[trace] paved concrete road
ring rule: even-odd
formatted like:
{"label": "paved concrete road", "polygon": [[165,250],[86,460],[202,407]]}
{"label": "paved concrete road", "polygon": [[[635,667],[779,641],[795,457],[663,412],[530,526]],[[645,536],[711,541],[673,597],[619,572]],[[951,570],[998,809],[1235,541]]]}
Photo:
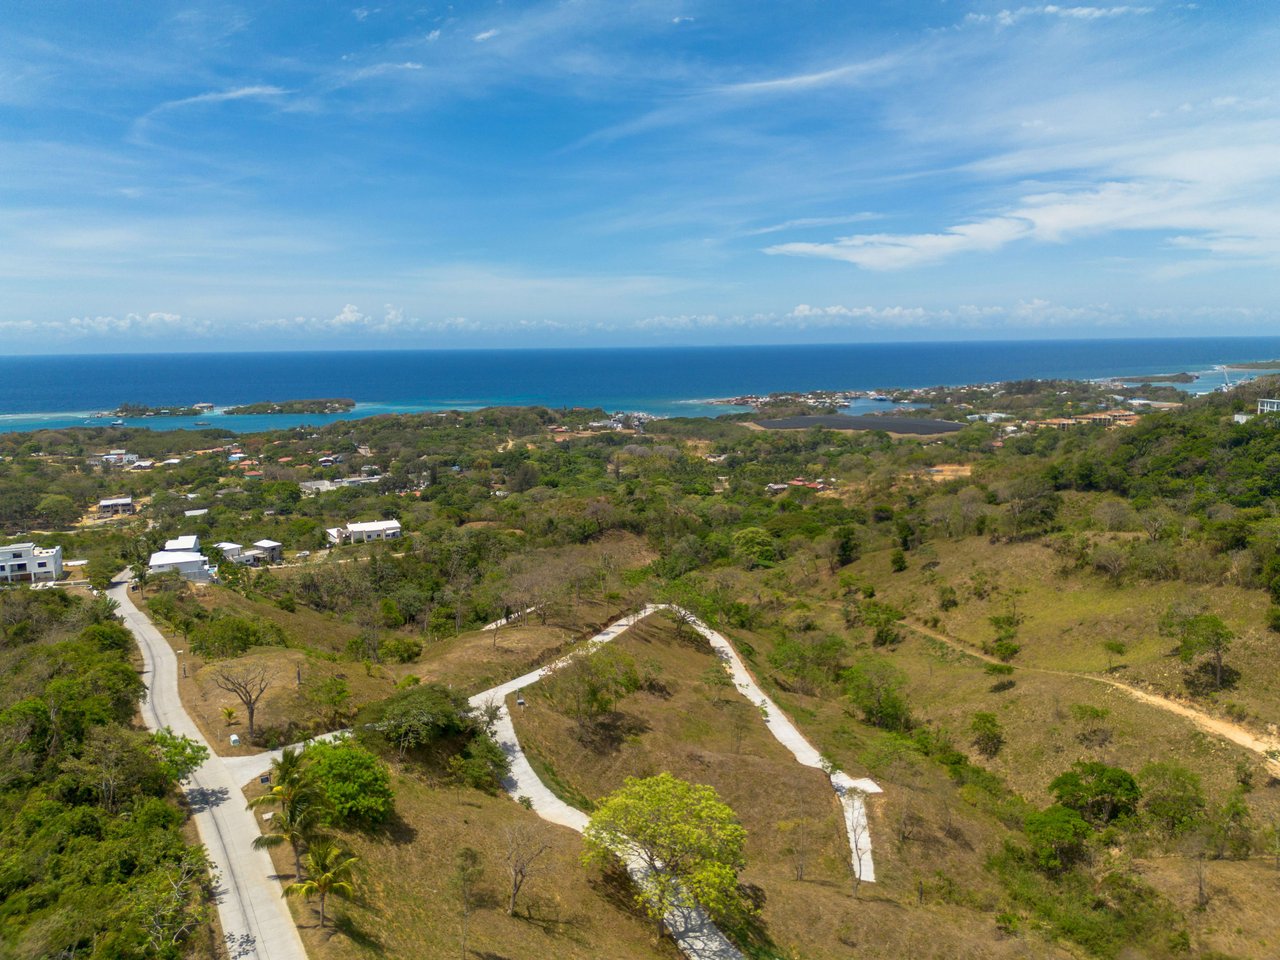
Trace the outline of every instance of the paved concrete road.
{"label": "paved concrete road", "polygon": [[[217,874],[215,889],[217,906],[231,960],[306,960],[307,956],[267,852],[252,849],[252,842],[260,833],[254,814],[246,810],[240,781],[226,763],[211,751],[210,759],[195,772],[185,786],[199,834]],[[142,711],[145,723],[153,730],[164,726],[208,745],[183,707],[178,694],[176,655],[147,617],[131,602],[127,583],[117,583],[108,592],[119,606],[119,613],[137,640],[144,659],[144,674],[148,695]]]}

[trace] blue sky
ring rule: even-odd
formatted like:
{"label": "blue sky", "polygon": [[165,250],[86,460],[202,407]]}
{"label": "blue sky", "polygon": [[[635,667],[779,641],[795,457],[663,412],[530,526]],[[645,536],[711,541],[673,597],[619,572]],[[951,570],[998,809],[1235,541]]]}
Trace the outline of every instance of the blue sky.
{"label": "blue sky", "polygon": [[0,26],[0,335],[8,352],[598,345],[1280,333],[1280,12],[1271,1],[1090,5],[792,0],[786,3],[620,2],[166,4],[47,2],[9,6]]}

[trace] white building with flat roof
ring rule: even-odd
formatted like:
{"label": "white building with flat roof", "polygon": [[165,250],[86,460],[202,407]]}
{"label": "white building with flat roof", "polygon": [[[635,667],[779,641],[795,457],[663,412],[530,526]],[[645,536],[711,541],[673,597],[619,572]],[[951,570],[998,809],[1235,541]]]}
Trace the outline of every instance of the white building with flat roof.
{"label": "white building with flat roof", "polygon": [[398,539],[401,535],[401,525],[399,520],[390,520],[348,523],[345,527],[326,529],[329,542],[335,545],[372,542]]}
{"label": "white building with flat roof", "polygon": [[189,580],[206,581],[212,579],[212,572],[204,555],[196,551],[166,549],[152,554],[149,560],[148,569],[151,574],[158,574],[175,571],[184,579]]}
{"label": "white building with flat roof", "polygon": [[99,514],[104,516],[115,515],[131,515],[135,513],[135,506],[131,496],[100,499],[98,507]]}
{"label": "white building with flat roof", "polygon": [[199,539],[197,535],[185,535],[166,541],[164,551],[194,552],[198,552],[200,549]]}
{"label": "white building with flat roof", "polygon": [[1280,399],[1258,399],[1257,412],[1259,414],[1280,412]]}
{"label": "white building with flat roof", "polygon": [[62,551],[60,546],[49,548],[42,548],[28,542],[12,544],[0,547],[0,582],[28,582],[51,581],[60,578],[63,572]]}

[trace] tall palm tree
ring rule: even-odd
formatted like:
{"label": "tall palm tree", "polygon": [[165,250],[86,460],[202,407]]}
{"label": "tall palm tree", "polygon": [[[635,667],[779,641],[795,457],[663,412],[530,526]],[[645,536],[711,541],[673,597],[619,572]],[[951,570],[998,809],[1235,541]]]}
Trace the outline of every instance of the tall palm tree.
{"label": "tall palm tree", "polygon": [[252,846],[256,849],[268,849],[287,843],[291,848],[295,863],[295,879],[302,879],[301,849],[304,845],[308,847],[328,839],[320,831],[324,819],[325,807],[321,802],[306,799],[312,795],[304,794],[287,804],[282,804],[279,812],[274,815],[270,822],[270,830],[254,839]]}
{"label": "tall palm tree", "polygon": [[314,843],[303,859],[307,876],[284,887],[284,896],[302,895],[306,900],[316,895],[319,899],[321,928],[325,927],[327,898],[331,895],[344,899],[354,899],[355,890],[352,878],[358,859],[332,842],[328,840]]}

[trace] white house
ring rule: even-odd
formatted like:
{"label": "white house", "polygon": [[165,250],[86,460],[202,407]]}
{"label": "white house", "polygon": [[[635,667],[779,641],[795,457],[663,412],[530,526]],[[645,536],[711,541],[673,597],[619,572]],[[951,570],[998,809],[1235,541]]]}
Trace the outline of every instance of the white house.
{"label": "white house", "polygon": [[262,560],[268,563],[279,563],[283,562],[283,548],[281,543],[268,539],[265,539],[254,542],[253,547],[260,552]]}
{"label": "white house", "polygon": [[225,559],[233,561],[240,562],[243,549],[241,545],[231,542],[219,542],[214,545],[216,549],[222,552]]}
{"label": "white house", "polygon": [[173,539],[167,540],[163,549],[167,551],[175,551],[198,552],[200,549],[199,539],[197,535],[184,535]]}
{"label": "white house", "polygon": [[131,496],[101,499],[98,506],[99,514],[103,516],[122,515],[131,515],[135,513],[135,506]]}
{"label": "white house", "polygon": [[61,547],[44,548],[38,547],[31,543],[17,543],[0,547],[0,582],[33,582],[59,579],[63,574],[62,552]]}
{"label": "white house", "polygon": [[205,556],[197,551],[166,549],[152,554],[147,565],[151,574],[159,574],[175,570],[183,579],[205,581],[212,579],[212,572]]}
{"label": "white house", "polygon": [[391,520],[351,523],[341,528],[331,528],[326,531],[330,544],[361,543],[398,539],[401,535],[401,526],[399,520]]}
{"label": "white house", "polygon": [[1264,399],[1258,399],[1257,414],[1273,413],[1280,412],[1280,399]]}

